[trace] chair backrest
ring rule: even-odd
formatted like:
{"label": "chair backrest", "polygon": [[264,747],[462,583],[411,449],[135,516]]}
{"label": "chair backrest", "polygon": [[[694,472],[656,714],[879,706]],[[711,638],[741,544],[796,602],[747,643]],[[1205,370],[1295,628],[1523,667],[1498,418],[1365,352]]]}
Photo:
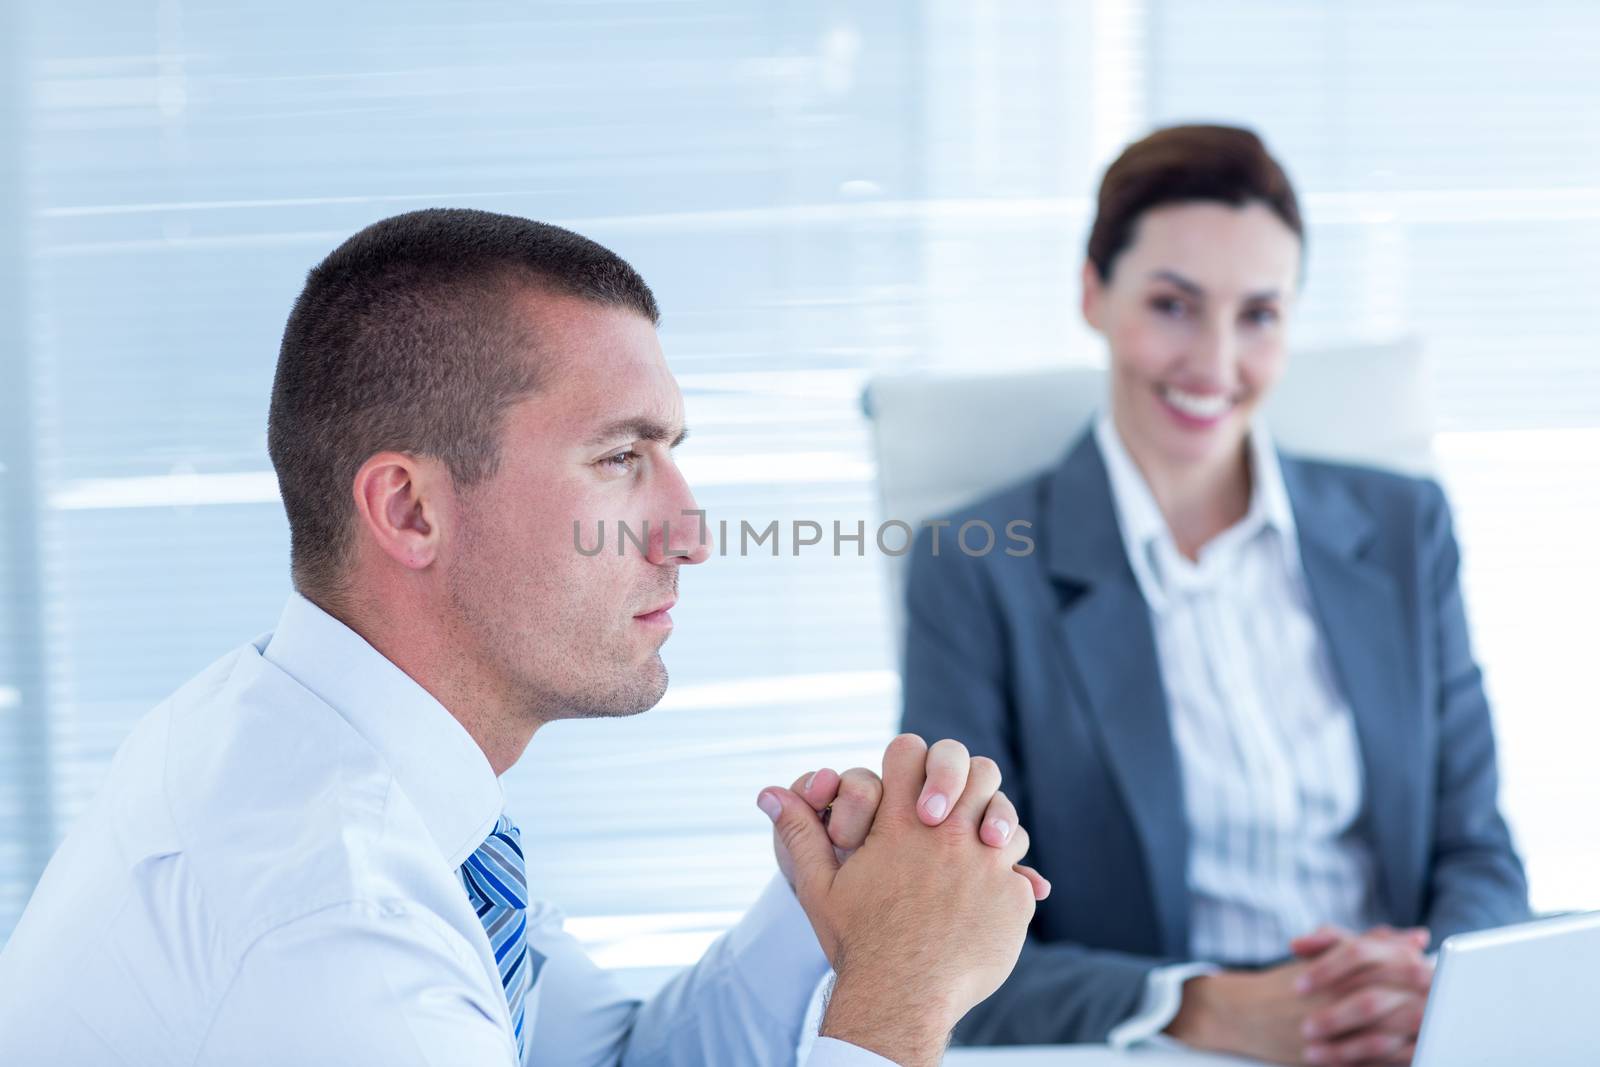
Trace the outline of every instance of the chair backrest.
{"label": "chair backrest", "polygon": [[[872,380],[862,395],[872,425],[881,518],[903,520],[916,530],[920,523],[1057,463],[1106,398],[1106,372],[1095,367],[983,376],[903,375]],[[1365,344],[1304,351],[1294,355],[1265,408],[1268,426],[1285,451],[1421,474],[1432,470],[1433,417],[1428,369],[1421,345],[1412,338],[1381,344]],[[895,632],[900,634],[905,557],[886,557]]]}

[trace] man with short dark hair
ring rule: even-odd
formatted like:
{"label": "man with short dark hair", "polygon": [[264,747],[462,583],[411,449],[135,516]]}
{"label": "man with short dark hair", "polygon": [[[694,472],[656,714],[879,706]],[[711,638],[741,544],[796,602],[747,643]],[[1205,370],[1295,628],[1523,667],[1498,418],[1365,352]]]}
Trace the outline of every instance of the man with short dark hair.
{"label": "man with short dark hair", "polygon": [[[1028,845],[993,764],[951,743],[899,737],[886,750],[882,774],[822,771],[761,793],[782,871],[748,916],[649,1003],[632,1000],[582,954],[550,907],[529,897],[526,856],[498,784],[541,725],[557,718],[630,715],[656,704],[668,683],[659,650],[669,633],[679,567],[707,558],[694,500],[671,455],[685,434],[682,399],[656,340],[657,304],[642,279],[614,253],[559,228],[477,211],[421,211],[385,220],[355,235],[312,271],[285,330],[270,414],[269,445],[290,523],[295,592],[274,631],[218,661],[146,716],[122,748],[98,798],[52,860],[0,961],[0,1062],[11,1064],[576,1063],[760,1064],[792,1061],[809,997],[831,961],[838,976],[811,1064],[935,1063],[953,1022],[1004,980],[1046,882],[1018,863]],[[600,520],[648,531],[641,551],[584,555],[573,542],[573,524]]]}

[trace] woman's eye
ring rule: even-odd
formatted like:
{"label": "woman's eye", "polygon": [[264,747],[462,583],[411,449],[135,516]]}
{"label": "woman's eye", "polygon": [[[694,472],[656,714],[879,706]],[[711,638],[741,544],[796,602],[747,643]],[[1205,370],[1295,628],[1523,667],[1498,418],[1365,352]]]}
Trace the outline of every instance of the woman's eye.
{"label": "woman's eye", "polygon": [[627,473],[633,469],[639,458],[638,454],[632,449],[606,457],[600,462],[602,466],[615,473]]}
{"label": "woman's eye", "polygon": [[1245,318],[1248,323],[1254,326],[1263,326],[1275,323],[1279,317],[1277,309],[1269,307],[1251,308],[1245,312]]}
{"label": "woman's eye", "polygon": [[1150,307],[1160,315],[1171,317],[1180,317],[1187,311],[1184,302],[1177,298],[1166,296],[1156,296],[1150,302]]}

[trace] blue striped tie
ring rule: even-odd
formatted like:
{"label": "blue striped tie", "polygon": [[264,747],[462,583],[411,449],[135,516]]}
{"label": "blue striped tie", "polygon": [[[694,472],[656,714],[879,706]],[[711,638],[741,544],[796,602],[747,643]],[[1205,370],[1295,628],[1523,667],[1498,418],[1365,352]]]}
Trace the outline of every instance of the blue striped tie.
{"label": "blue striped tie", "polygon": [[524,1050],[525,1000],[544,958],[528,948],[526,934],[527,883],[519,830],[502,814],[488,838],[459,869],[468,897],[485,929],[494,952],[510,1012],[520,1057]]}

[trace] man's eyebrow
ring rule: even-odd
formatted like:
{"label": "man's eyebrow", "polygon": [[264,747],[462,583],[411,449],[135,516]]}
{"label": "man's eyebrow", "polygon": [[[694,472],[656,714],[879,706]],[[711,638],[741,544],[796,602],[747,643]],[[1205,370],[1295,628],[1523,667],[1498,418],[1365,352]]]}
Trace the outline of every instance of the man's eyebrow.
{"label": "man's eyebrow", "polygon": [[593,435],[588,443],[592,446],[623,440],[640,440],[654,442],[666,442],[674,449],[688,437],[688,428],[681,427],[675,432],[666,424],[650,417],[632,417],[608,424]]}
{"label": "man's eyebrow", "polygon": [[[1191,296],[1201,300],[1206,296],[1205,290],[1198,284],[1171,270],[1159,270],[1151,273],[1152,280],[1163,280],[1182,290]],[[1280,291],[1274,288],[1247,294],[1244,298],[1246,302],[1261,302],[1277,300],[1281,297]]]}

